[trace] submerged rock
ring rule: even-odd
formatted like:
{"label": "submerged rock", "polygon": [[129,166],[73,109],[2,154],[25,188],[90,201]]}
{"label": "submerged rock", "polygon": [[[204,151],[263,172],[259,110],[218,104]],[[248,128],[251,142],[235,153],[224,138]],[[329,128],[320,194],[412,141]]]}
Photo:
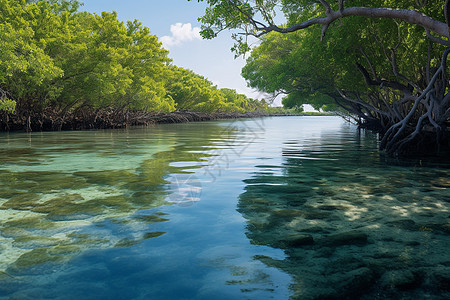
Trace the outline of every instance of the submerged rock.
{"label": "submerged rock", "polygon": [[370,269],[366,267],[363,267],[346,272],[346,271],[334,273],[330,273],[325,276],[321,276],[317,274],[309,274],[305,277],[300,275],[299,278],[305,284],[297,284],[294,288],[294,294],[293,299],[297,299],[301,300],[306,299],[358,299],[368,291],[376,283],[377,277],[375,273]]}
{"label": "submerged rock", "polygon": [[334,247],[334,246],[351,245],[363,245],[367,244],[368,240],[367,241],[368,236],[364,233],[356,230],[352,231],[344,232],[341,233],[330,235],[323,240],[323,245]]}
{"label": "submerged rock", "polygon": [[450,179],[446,177],[441,177],[431,181],[432,185],[436,187],[445,188],[450,188]]}
{"label": "submerged rock", "polygon": [[314,240],[312,236],[308,234],[296,233],[288,235],[284,239],[280,241],[290,247],[299,247],[307,245],[311,245],[314,244]]}
{"label": "submerged rock", "polygon": [[329,231],[324,230],[324,228],[320,226],[308,226],[302,223],[298,222],[298,223],[287,224],[287,228],[292,229],[299,232],[314,233],[326,233]]}
{"label": "submerged rock", "polygon": [[407,219],[400,219],[402,220],[397,220],[388,222],[386,223],[389,227],[390,226],[401,229],[406,230],[414,231],[417,230],[417,226],[415,222],[413,220]]}
{"label": "submerged rock", "polygon": [[437,268],[437,269],[434,274],[434,279],[439,289],[449,292],[450,292],[450,268]]}
{"label": "submerged rock", "polygon": [[331,220],[330,216],[332,215],[332,212],[327,210],[313,209],[309,209],[309,210],[304,212],[303,217],[304,215],[304,218],[312,220],[321,220],[326,219]]}
{"label": "submerged rock", "polygon": [[450,234],[450,223],[449,223],[442,225],[442,229],[445,233]]}
{"label": "submerged rock", "polygon": [[392,288],[403,289],[403,290],[413,288],[416,284],[418,280],[417,276],[410,270],[392,270],[394,271],[389,271],[383,274],[382,278],[380,279],[380,283],[383,288],[392,289]]}
{"label": "submerged rock", "polygon": [[366,267],[364,267],[348,272],[344,274],[344,278],[339,285],[338,289],[339,293],[336,298],[338,299],[347,298],[352,299],[356,299],[363,294],[375,283],[376,279],[376,274],[370,269]]}
{"label": "submerged rock", "polygon": [[318,207],[318,209],[328,211],[333,211],[346,210],[350,209],[348,207],[341,205],[322,205]]}
{"label": "submerged rock", "polygon": [[279,209],[273,211],[272,216],[274,218],[283,220],[288,219],[294,218],[295,217],[302,216],[302,212],[297,210],[291,209]]}

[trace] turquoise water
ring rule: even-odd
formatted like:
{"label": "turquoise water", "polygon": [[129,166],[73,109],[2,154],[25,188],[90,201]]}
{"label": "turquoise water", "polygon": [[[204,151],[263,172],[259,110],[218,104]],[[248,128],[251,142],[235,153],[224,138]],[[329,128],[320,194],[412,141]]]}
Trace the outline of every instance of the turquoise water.
{"label": "turquoise water", "polygon": [[271,118],[163,125],[125,130],[0,134],[0,295],[0,299],[290,299],[447,299],[450,294],[450,170],[445,162],[387,160],[378,152],[376,136],[362,131],[336,117],[275,117]]}

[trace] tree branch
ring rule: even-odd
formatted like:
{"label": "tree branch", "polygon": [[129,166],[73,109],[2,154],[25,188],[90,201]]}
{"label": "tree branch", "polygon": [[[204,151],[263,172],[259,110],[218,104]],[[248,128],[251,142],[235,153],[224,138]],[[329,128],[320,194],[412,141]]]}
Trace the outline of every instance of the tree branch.
{"label": "tree branch", "polygon": [[375,111],[381,115],[389,116],[388,115],[387,113],[372,106],[360,100],[356,100],[352,99],[347,96],[341,91],[338,89],[336,89],[343,99],[349,102],[357,104],[369,110]]}
{"label": "tree branch", "polygon": [[328,14],[332,13],[333,10],[332,9],[329,3],[328,2],[323,0],[319,0],[319,1],[325,8],[327,16]]}
{"label": "tree branch", "polygon": [[357,63],[356,62],[356,66],[363,76],[365,80],[366,84],[374,86],[384,86],[388,87],[404,92],[405,94],[409,94],[411,90],[411,88],[396,81],[380,80],[379,81],[376,77],[375,80],[371,79],[368,72],[367,71],[361,64]]}
{"label": "tree branch", "polygon": [[444,6],[444,13],[446,21],[449,34],[450,36],[450,0],[446,0]]}
{"label": "tree branch", "polygon": [[341,13],[344,9],[344,1],[346,0],[339,0],[339,10]]}
{"label": "tree branch", "polygon": [[[281,33],[286,33],[293,32],[310,27],[311,26],[317,24],[324,26],[328,26],[337,19],[352,16],[360,16],[372,18],[380,18],[399,19],[407,22],[411,24],[418,25],[441,36],[449,38],[450,34],[447,24],[434,19],[415,10],[401,9],[379,8],[357,7],[351,7],[349,8],[345,8],[341,11],[337,11],[329,10],[326,17],[320,18],[314,18],[287,28],[283,28],[273,25],[262,28],[260,33],[256,36],[260,36],[271,31],[275,31]],[[324,6],[329,5],[326,1],[320,1]]]}
{"label": "tree branch", "polygon": [[249,22],[253,25],[256,30],[264,30],[268,27],[266,25],[256,20],[250,15],[241,9],[238,4],[234,1],[229,0],[229,1],[238,11],[244,15],[245,15]]}
{"label": "tree branch", "polygon": [[363,55],[365,57],[366,61],[369,65],[370,69],[375,80],[378,81],[379,79],[375,71],[375,69],[368,56],[362,47],[360,45],[360,51]]}
{"label": "tree branch", "polygon": [[437,43],[441,44],[445,46],[450,46],[450,41],[442,39],[443,38],[436,37],[432,35],[429,29],[424,29],[426,30],[426,34],[429,39]]}
{"label": "tree branch", "polygon": [[417,91],[422,92],[422,90],[415,84],[405,76],[398,71],[396,53],[395,49],[391,49],[391,63],[393,71],[393,73],[395,76],[404,80],[409,84],[414,87]]}

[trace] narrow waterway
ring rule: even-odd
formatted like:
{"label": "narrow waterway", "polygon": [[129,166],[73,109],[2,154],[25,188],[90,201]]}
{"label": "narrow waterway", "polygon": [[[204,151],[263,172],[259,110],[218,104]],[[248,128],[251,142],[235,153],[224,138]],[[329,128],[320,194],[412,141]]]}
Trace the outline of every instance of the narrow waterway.
{"label": "narrow waterway", "polygon": [[450,166],[444,162],[386,160],[378,150],[376,135],[362,131],[336,117],[273,117],[269,118],[161,125],[123,130],[0,134],[0,299],[317,299],[321,298],[404,299],[450,299]]}

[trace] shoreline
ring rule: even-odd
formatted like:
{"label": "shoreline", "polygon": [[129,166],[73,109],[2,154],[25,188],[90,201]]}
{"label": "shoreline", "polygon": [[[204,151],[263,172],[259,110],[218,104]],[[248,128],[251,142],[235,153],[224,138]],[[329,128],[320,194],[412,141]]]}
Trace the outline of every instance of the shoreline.
{"label": "shoreline", "polygon": [[118,129],[133,126],[146,126],[154,124],[164,124],[179,123],[200,122],[227,119],[250,118],[277,116],[319,116],[332,115],[334,114],[308,112],[298,113],[286,113],[282,112],[278,113],[261,111],[257,110],[243,113],[233,112],[216,112],[212,113],[189,111],[174,111],[169,113],[119,110],[109,109],[87,109],[71,112],[63,113],[52,108],[48,108],[39,112],[27,111],[23,111],[13,114],[4,112],[0,112],[0,132],[36,132],[59,131],[86,130],[111,129]]}
{"label": "shoreline", "polygon": [[241,113],[233,112],[229,113],[221,112],[210,113],[189,111],[176,111],[168,113],[161,113],[137,111],[128,111],[108,109],[109,110],[87,110],[63,113],[50,108],[40,112],[23,111],[15,114],[0,112],[0,132],[33,132],[87,130],[110,129],[118,129],[133,126],[146,126],[154,124],[186,123],[193,122],[200,122],[224,119],[252,118],[274,116],[307,116],[307,114],[271,113],[260,111],[256,111]]}
{"label": "shoreline", "polygon": [[154,124],[198,122],[222,119],[243,118],[266,116],[267,115],[261,112],[237,113],[209,113],[185,111],[176,111],[168,113],[161,113],[137,111],[128,111],[108,109],[98,110],[87,110],[71,112],[63,114],[52,109],[48,109],[39,113],[27,111],[14,114],[0,113],[0,132],[38,132],[63,131],[84,130],[117,129],[133,126],[146,126]]}

